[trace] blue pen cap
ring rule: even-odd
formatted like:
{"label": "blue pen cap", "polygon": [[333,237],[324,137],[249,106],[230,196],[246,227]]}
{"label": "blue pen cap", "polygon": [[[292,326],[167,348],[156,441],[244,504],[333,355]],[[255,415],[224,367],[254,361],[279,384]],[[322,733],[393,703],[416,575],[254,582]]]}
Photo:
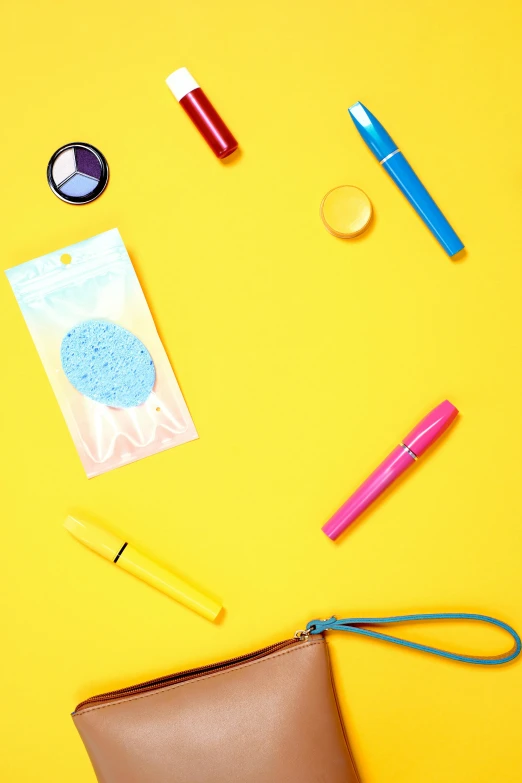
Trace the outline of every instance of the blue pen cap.
{"label": "blue pen cap", "polygon": [[398,149],[396,144],[381,124],[369,110],[362,103],[358,102],[349,107],[348,111],[352,119],[360,134],[379,162],[383,160],[389,154]]}

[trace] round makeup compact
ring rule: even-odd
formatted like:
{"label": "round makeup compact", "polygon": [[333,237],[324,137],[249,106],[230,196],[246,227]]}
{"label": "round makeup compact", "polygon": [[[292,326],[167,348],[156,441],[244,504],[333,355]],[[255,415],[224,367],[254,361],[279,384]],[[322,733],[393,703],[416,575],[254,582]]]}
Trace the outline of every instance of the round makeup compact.
{"label": "round makeup compact", "polygon": [[99,197],[106,187],[109,179],[109,171],[107,161],[100,151],[93,146],[85,143],[76,142],[64,146],[56,151],[49,162],[47,169],[48,184],[55,195],[62,200],[71,204],[86,204]]}
{"label": "round makeup compact", "polygon": [[321,203],[320,214],[324,225],[331,234],[340,238],[352,238],[363,232],[369,224],[372,216],[372,204],[367,195],[359,188],[349,185],[335,187],[325,195]]}

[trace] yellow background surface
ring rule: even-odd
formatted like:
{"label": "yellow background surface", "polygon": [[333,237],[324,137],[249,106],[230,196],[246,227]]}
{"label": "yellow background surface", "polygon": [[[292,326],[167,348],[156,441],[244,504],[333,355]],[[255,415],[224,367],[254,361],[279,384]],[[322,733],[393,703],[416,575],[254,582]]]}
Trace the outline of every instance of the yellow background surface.
{"label": "yellow background surface", "polygon": [[[314,617],[444,610],[477,611],[496,615],[522,630],[521,368],[522,126],[520,103],[522,7],[516,0],[436,2],[249,2],[92,0],[88,5],[20,0],[5,7],[2,24],[2,264],[4,269],[117,226],[124,238],[200,435],[199,440],[87,481],[7,279],[0,279],[2,535],[1,539],[2,685],[0,780],[12,783],[93,783],[94,774],[69,715],[78,701],[101,691],[255,649],[288,636]],[[356,638],[329,636],[342,711],[364,783],[517,783],[522,779],[522,662],[497,669],[467,667]],[[227,612],[214,626],[87,551],[61,528],[68,512],[105,521],[147,551],[224,600]],[[335,545],[320,532],[321,525],[417,421],[446,396],[462,411],[452,431],[410,474]],[[356,100],[364,101],[388,128],[468,246],[464,260],[451,262],[367,150],[345,111]],[[104,196],[87,207],[64,205],[46,185],[46,162],[59,145],[78,140],[96,144],[108,158],[112,177]],[[225,164],[215,159],[168,90],[163,79],[182,64],[192,71],[241,142],[241,155]],[[370,230],[351,243],[330,237],[318,217],[321,198],[331,188],[347,182],[365,189],[376,214]],[[438,627],[403,629],[414,640],[492,653],[510,644],[500,631]]]}

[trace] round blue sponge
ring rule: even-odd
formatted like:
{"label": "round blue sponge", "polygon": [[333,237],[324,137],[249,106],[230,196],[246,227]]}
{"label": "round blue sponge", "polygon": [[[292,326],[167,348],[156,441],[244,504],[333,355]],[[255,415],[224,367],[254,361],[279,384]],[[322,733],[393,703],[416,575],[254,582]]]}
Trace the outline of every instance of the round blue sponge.
{"label": "round blue sponge", "polygon": [[68,331],[61,344],[61,363],[67,378],[78,391],[89,398],[105,405],[118,408],[128,408],[140,405],[149,397],[155,382],[155,367],[150,354],[142,342],[134,335],[122,327],[110,322],[99,320],[89,320],[80,323]]}

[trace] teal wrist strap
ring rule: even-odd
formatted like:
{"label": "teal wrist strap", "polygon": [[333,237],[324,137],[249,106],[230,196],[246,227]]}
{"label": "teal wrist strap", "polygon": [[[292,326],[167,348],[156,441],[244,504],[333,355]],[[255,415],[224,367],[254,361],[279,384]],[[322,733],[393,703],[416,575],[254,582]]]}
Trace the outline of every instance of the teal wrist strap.
{"label": "teal wrist strap", "polygon": [[[339,619],[332,617],[327,620],[313,620],[308,623],[306,633],[313,635],[329,630],[337,630],[361,635],[457,661],[474,664],[495,665],[506,663],[517,657],[521,650],[521,640],[517,632],[507,624],[497,619],[480,614],[460,613],[436,613],[434,614],[417,614],[387,617],[367,618],[351,618]],[[391,624],[435,620],[453,620],[476,621],[487,623],[502,628],[510,634],[515,642],[514,647],[508,652],[495,656],[480,656],[464,655],[447,651],[395,637],[363,626],[385,626]]]}

